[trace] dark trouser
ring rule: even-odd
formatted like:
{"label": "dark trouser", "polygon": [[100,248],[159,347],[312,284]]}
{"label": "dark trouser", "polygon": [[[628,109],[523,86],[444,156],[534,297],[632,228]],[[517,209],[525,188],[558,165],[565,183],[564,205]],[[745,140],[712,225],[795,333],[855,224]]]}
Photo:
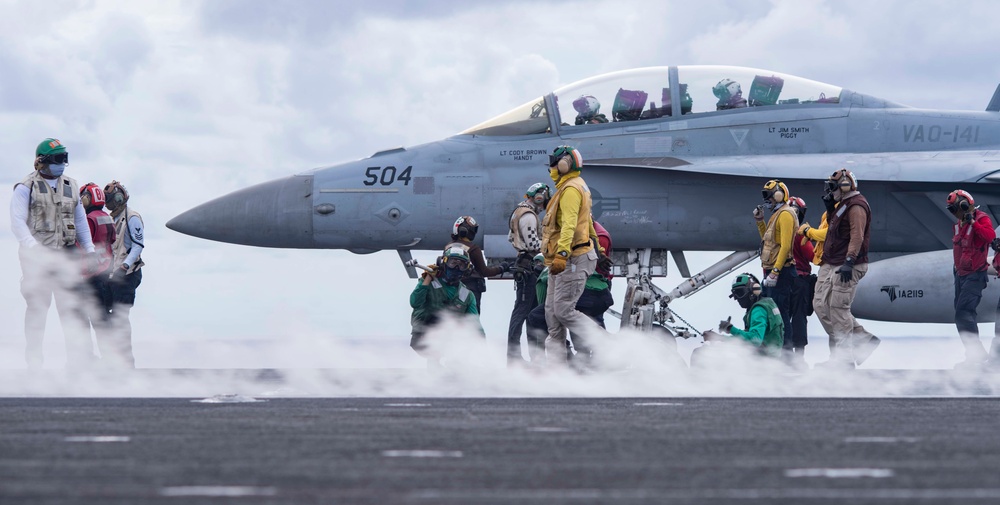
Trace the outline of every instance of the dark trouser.
{"label": "dark trouser", "polygon": [[546,321],[544,304],[537,304],[529,313],[526,320],[528,349],[529,356],[531,361],[540,363],[545,357],[545,339],[547,338],[548,330]]}
{"label": "dark trouser", "polygon": [[[589,289],[585,289],[575,308],[595,321],[602,329],[606,328],[604,318],[604,313],[615,304],[610,289],[598,291]],[[583,336],[571,332],[571,337],[574,347],[577,352],[575,359],[583,358],[588,361],[593,355],[592,348]]]}
{"label": "dark trouser", "polygon": [[799,274],[793,278],[792,300],[791,307],[791,334],[792,346],[798,349],[802,349],[808,344],[807,321],[808,314],[811,312],[812,298],[811,281],[809,276]]}
{"label": "dark trouser", "polygon": [[29,368],[41,368],[43,364],[43,341],[48,310],[54,299],[63,330],[65,342],[67,364],[69,368],[89,366],[94,358],[93,351],[84,313],[84,306],[91,301],[87,292],[81,288],[83,281],[77,259],[68,249],[50,249],[40,244],[28,250],[19,248],[19,256],[22,272],[20,291],[26,302],[24,321],[24,330],[26,341],[25,358]]}
{"label": "dark trouser", "polygon": [[[508,359],[522,359],[520,343],[522,331],[522,327],[527,319],[529,314],[537,305],[535,286],[538,275],[532,272],[517,272],[514,277],[516,292],[516,297],[509,323],[507,355]],[[529,343],[531,337],[529,324]]]}
{"label": "dark trouser", "polygon": [[136,289],[140,285],[142,278],[142,270],[138,269],[134,273],[126,275],[121,282],[111,282],[110,287],[112,303],[111,315],[109,323],[110,327],[106,338],[99,338],[98,345],[101,352],[103,362],[110,365],[131,368],[135,367],[131,341],[132,330],[129,318],[130,311],[135,302]]}
{"label": "dark trouser", "polygon": [[[784,327],[784,333],[783,348],[788,349],[793,349],[793,342],[791,318],[793,311],[792,306],[793,294],[793,290],[797,273],[793,265],[786,265],[780,272],[775,286],[770,288],[766,287],[762,287],[762,295],[773,299],[777,306],[780,312]],[[770,273],[770,269],[765,272],[765,277]]]}
{"label": "dark trouser", "polygon": [[987,271],[981,271],[962,276],[955,273],[955,299],[954,303],[955,311],[955,322],[962,342],[965,348],[966,360],[980,362],[985,361],[987,357],[985,349],[979,339],[977,320],[977,307],[981,300],[983,291],[987,283]]}

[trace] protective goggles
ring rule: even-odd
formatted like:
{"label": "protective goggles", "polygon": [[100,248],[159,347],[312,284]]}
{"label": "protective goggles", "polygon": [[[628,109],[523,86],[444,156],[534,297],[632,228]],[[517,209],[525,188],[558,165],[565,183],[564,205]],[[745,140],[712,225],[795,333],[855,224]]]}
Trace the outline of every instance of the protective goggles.
{"label": "protective goggles", "polygon": [[568,156],[567,154],[562,154],[558,155],[549,155],[549,167],[552,168],[556,166],[560,160]]}
{"label": "protective goggles", "polygon": [[63,164],[68,163],[68,152],[64,152],[60,153],[53,153],[45,155],[41,155],[38,157],[38,161],[43,164]]}
{"label": "protective goggles", "polygon": [[840,188],[840,184],[839,180],[825,180],[824,183],[824,190],[829,193],[833,192]]}
{"label": "protective goggles", "polygon": [[465,259],[452,257],[447,259],[445,263],[448,268],[457,269],[464,269],[467,267],[468,263]]}

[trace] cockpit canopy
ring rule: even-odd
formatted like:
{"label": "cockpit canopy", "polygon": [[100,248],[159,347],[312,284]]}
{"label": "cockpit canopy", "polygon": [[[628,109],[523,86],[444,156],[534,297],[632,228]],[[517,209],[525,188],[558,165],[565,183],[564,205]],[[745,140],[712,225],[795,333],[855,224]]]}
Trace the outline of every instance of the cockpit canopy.
{"label": "cockpit canopy", "polygon": [[[552,103],[558,109],[556,119],[560,129],[591,126],[600,124],[712,113],[727,113],[746,108],[776,106],[829,106],[840,102],[842,88],[786,74],[750,68],[727,66],[681,66],[677,67],[650,67],[610,73],[586,79],[558,89],[552,93]],[[548,133],[551,129],[546,98],[542,97],[466,130],[460,134],[488,136],[511,136]]]}

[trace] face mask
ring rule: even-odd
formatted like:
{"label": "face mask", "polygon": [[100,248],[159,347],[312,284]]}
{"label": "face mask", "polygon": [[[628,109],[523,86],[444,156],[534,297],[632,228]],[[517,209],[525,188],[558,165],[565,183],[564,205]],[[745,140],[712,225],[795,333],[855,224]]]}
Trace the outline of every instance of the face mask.
{"label": "face mask", "polygon": [[553,181],[558,182],[561,176],[556,168],[551,168],[549,173],[550,177]]}
{"label": "face mask", "polygon": [[47,167],[42,169],[41,171],[44,175],[56,178],[61,176],[64,172],[65,168],[65,164],[48,164]]}
{"label": "face mask", "polygon": [[767,210],[772,211],[775,209],[776,205],[773,201],[769,200],[765,201],[763,205]]}

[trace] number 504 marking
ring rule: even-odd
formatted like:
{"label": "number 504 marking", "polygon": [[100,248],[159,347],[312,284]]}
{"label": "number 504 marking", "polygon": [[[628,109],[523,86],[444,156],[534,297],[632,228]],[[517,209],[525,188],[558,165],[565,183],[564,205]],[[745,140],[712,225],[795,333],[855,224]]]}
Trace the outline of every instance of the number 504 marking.
{"label": "number 504 marking", "polygon": [[393,166],[387,166],[385,167],[368,167],[365,172],[365,180],[362,182],[367,186],[372,186],[377,183],[383,186],[388,186],[396,182],[403,181],[405,186],[409,184],[411,177],[411,172],[412,166],[408,166],[397,173],[397,168]]}

